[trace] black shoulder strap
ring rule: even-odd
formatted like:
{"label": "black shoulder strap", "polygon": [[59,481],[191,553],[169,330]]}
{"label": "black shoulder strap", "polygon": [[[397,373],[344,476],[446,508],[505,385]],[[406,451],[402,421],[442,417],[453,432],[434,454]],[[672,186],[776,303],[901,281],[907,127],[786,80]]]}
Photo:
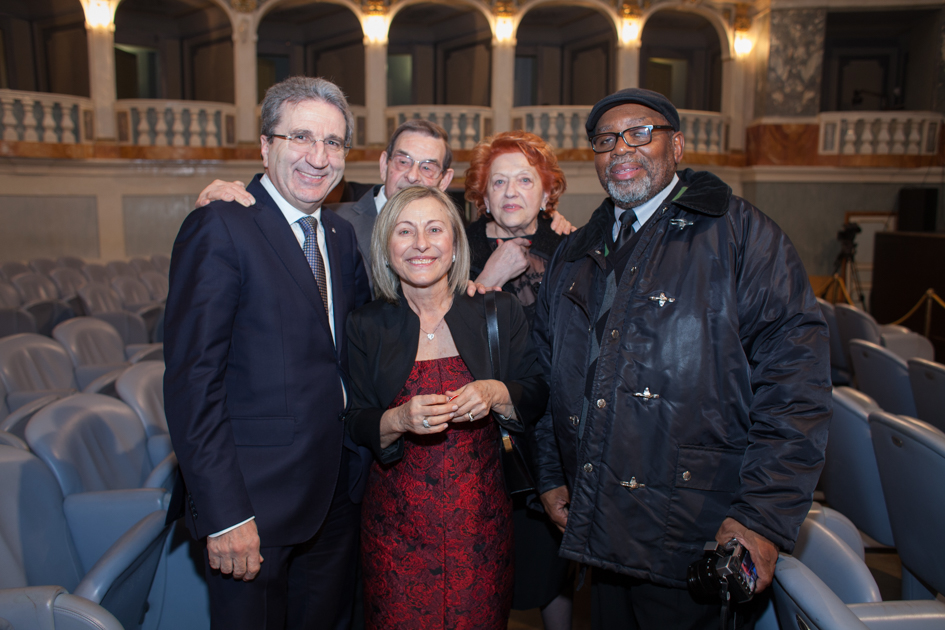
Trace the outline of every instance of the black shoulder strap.
{"label": "black shoulder strap", "polygon": [[495,292],[491,291],[487,291],[483,296],[485,307],[485,311],[490,354],[490,359],[492,367],[493,379],[500,380],[500,364],[498,319]]}

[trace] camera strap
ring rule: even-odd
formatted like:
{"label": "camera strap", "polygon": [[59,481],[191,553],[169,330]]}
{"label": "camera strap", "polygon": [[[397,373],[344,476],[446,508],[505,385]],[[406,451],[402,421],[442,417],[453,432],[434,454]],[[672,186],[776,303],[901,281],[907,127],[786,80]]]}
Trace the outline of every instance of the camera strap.
{"label": "camera strap", "polygon": [[725,600],[721,606],[720,611],[720,630],[728,630],[728,625],[731,603],[731,595],[728,589],[727,583],[725,584],[724,591]]}

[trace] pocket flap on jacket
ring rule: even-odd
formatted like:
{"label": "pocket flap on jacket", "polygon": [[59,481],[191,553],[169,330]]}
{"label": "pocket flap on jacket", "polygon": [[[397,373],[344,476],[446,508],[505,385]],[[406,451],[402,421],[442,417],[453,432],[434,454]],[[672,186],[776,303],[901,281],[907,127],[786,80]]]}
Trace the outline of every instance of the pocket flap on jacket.
{"label": "pocket flap on jacket", "polygon": [[736,492],[740,486],[740,470],[744,455],[742,451],[698,446],[679,446],[677,464],[674,483],[675,487],[706,491],[729,492]]}
{"label": "pocket flap on jacket", "polygon": [[293,417],[231,417],[230,422],[235,445],[240,446],[284,446],[294,443],[295,421]]}

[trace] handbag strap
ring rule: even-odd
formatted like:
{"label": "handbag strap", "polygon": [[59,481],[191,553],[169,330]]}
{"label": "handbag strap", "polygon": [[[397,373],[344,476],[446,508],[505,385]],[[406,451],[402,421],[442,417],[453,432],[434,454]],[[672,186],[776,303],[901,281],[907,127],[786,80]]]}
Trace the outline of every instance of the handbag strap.
{"label": "handbag strap", "polygon": [[500,364],[498,319],[495,292],[487,291],[483,296],[485,307],[487,330],[493,378],[500,381],[500,372],[499,368]]}

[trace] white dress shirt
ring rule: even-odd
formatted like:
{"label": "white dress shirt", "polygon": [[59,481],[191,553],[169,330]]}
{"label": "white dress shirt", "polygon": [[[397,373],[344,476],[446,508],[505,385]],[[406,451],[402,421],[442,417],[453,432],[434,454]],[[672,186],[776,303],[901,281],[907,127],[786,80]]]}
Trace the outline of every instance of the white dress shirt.
{"label": "white dress shirt", "polygon": [[376,210],[379,215],[388,200],[386,194],[386,190],[383,184],[374,198]]}
{"label": "white dress shirt", "polygon": [[[646,222],[655,212],[672,191],[679,181],[678,175],[674,174],[673,178],[667,186],[648,201],[633,209],[636,215],[636,220],[632,225],[634,232],[639,231]],[[620,230],[620,216],[624,213],[624,209],[615,206],[615,223],[613,229],[613,239],[616,240]]]}
{"label": "white dress shirt", "polygon": [[[263,186],[275,202],[286,219],[298,242],[301,249],[304,245],[305,234],[298,221],[307,216],[313,216],[318,222],[316,233],[319,249],[325,270],[328,299],[328,318],[334,342],[337,346],[337,338],[333,313],[332,284],[329,262],[324,253],[327,251],[325,229],[321,219],[321,207],[310,215],[299,210],[287,202],[273,185],[268,176],[264,174],[260,181]],[[254,516],[246,520],[223,530],[209,535],[209,538],[215,538],[254,520]],[[342,381],[342,388],[346,405],[346,392]]]}

